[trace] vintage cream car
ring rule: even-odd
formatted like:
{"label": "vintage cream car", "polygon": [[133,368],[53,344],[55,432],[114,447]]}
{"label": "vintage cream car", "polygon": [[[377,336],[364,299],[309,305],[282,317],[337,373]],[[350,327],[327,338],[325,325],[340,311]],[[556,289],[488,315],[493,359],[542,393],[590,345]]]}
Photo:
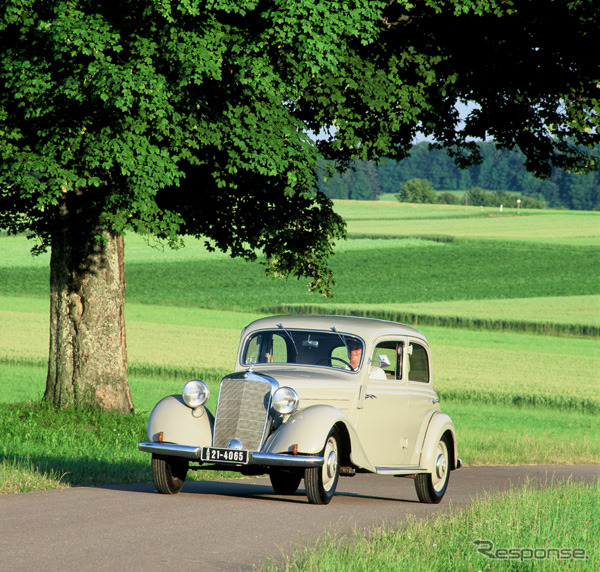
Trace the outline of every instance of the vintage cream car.
{"label": "vintage cream car", "polygon": [[205,383],[194,379],[186,384],[181,395],[171,395],[161,400],[151,413],[147,428],[147,441],[139,444],[141,450],[151,453],[154,483],[159,493],[174,494],[180,490],[189,469],[227,469],[250,475],[268,474],[276,494],[294,494],[303,479],[308,502],[315,504],[328,504],[334,495],[339,477],[364,472],[413,478],[420,502],[439,503],[446,492],[450,471],[461,467],[457,454],[455,429],[449,416],[441,412],[438,398],[433,385],[430,351],[425,337],[413,327],[384,320],[352,317],[304,315],[298,316],[285,315],[256,320],[243,330],[235,370],[221,381],[215,416],[204,406],[210,393]]}

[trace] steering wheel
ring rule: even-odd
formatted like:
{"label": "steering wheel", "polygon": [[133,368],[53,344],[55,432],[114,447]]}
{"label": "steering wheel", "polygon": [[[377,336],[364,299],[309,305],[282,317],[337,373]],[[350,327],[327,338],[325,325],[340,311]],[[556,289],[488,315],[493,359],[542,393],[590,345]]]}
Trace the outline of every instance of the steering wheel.
{"label": "steering wheel", "polygon": [[323,363],[321,362],[336,360],[340,361],[352,371],[356,371],[355,370],[350,364],[350,363],[343,359],[338,357],[332,356],[328,358],[323,358],[318,361],[317,365]]}

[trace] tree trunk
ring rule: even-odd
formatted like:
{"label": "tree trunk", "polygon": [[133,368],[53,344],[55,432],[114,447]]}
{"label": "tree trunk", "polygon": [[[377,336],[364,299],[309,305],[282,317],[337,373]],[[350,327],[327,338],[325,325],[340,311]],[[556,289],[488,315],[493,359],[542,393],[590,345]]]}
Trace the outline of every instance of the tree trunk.
{"label": "tree trunk", "polygon": [[104,231],[99,232],[86,222],[84,218],[68,212],[64,209],[52,236],[50,284],[50,341],[48,373],[44,398],[59,407],[78,407],[87,406],[126,413],[133,413],[133,404],[128,384],[124,314],[124,239]]}

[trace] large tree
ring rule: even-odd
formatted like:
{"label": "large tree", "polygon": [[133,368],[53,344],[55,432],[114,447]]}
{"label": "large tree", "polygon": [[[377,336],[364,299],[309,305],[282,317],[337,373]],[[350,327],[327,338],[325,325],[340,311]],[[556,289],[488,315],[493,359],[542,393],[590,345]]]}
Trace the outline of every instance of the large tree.
{"label": "large tree", "polygon": [[[587,168],[596,166],[584,148],[598,143],[598,9],[594,1],[513,0],[352,0],[329,2],[314,0],[4,0],[0,11],[0,228],[35,236],[37,250],[51,249],[51,342],[46,397],[59,406],[88,404],[129,412],[133,407],[127,385],[123,300],[124,296],[123,235],[133,231],[178,245],[184,235],[205,237],[209,246],[253,261],[262,251],[269,273],[310,277],[310,288],[329,294],[333,282],[326,262],[335,240],[344,235],[344,226],[325,197],[315,191],[315,173],[320,159],[332,160],[341,170],[356,159],[403,158],[418,131],[432,136],[464,165],[479,159],[471,137],[493,136],[500,146],[521,148],[532,171],[546,176],[553,166]],[[477,103],[463,124],[456,110],[458,101]]]}

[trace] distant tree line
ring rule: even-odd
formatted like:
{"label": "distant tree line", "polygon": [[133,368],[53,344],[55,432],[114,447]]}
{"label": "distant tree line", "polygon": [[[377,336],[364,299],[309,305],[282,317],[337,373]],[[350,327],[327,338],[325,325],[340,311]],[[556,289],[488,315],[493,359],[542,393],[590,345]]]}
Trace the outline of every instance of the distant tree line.
{"label": "distant tree line", "polygon": [[510,191],[545,202],[547,206],[554,208],[561,207],[576,210],[592,210],[600,206],[600,176],[598,172],[583,174],[570,173],[555,168],[550,179],[540,179],[525,171],[523,154],[519,151],[498,150],[492,142],[480,143],[480,150],[483,160],[481,164],[464,170],[459,169],[447,152],[430,148],[429,143],[423,142],[412,147],[409,157],[401,161],[387,161],[378,165],[369,161],[353,163],[352,169],[344,173],[327,177],[323,168],[318,180],[320,190],[331,198],[374,200],[384,193],[398,194],[403,184],[412,179],[426,179],[436,191],[468,190],[476,188],[491,191]]}
{"label": "distant tree line", "polygon": [[467,205],[496,207],[505,206],[515,207],[518,201],[520,207],[527,208],[543,208],[547,206],[545,201],[540,199],[502,190],[496,191],[486,191],[478,187],[469,188],[461,198],[456,194],[449,191],[437,193],[427,179],[411,179],[401,186],[400,192],[394,196],[401,202],[435,204],[456,204],[463,203]]}

